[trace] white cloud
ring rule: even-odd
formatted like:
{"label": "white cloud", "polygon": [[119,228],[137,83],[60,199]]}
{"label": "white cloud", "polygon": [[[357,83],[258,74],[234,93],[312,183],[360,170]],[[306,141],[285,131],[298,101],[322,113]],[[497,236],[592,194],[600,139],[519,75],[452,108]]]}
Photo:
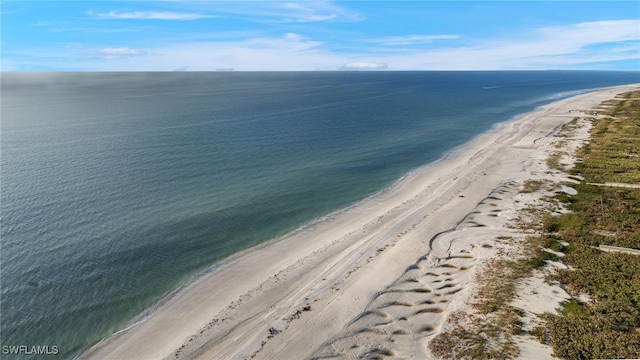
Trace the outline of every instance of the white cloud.
{"label": "white cloud", "polygon": [[100,63],[94,62],[94,66],[106,71],[120,71],[124,70],[141,71],[165,71],[188,65],[190,71],[228,70],[233,69],[241,71],[286,70],[312,70],[332,63],[332,67],[335,71],[347,60],[343,57],[323,51],[319,48],[322,42],[313,41],[296,33],[287,33],[282,36],[273,38],[265,37],[231,41],[206,41],[177,43],[146,49],[146,56],[132,56],[117,62],[109,61],[103,56],[104,61]]}
{"label": "white cloud", "polygon": [[385,63],[379,63],[359,61],[355,61],[357,62],[352,62],[344,64],[340,69],[343,70],[383,70],[388,68],[388,65]]}
{"label": "white cloud", "polygon": [[217,13],[239,15],[243,16],[246,20],[263,23],[304,23],[336,21],[348,22],[365,20],[364,16],[346,8],[339,6],[330,2],[316,1],[285,2],[275,1],[262,1],[254,2],[236,1],[234,2],[212,2],[208,8]]}
{"label": "white cloud", "polygon": [[463,47],[451,47],[422,51],[401,52],[382,58],[383,61],[394,64],[394,69],[473,70],[481,70],[494,69],[498,70],[521,69],[557,69],[582,67],[587,64],[603,62],[631,60],[636,59],[640,62],[640,48],[637,44],[640,40],[640,20],[611,21],[588,22],[576,24],[543,28],[519,37],[513,37],[507,40],[499,40],[477,41],[474,45]]}
{"label": "white cloud", "polygon": [[331,11],[332,9],[322,9],[314,8],[307,6],[303,6],[298,3],[286,3],[282,5],[282,8],[291,11],[284,15],[287,19],[291,21],[302,22],[316,22],[332,20],[337,18],[339,16],[337,14]]}
{"label": "white cloud", "polygon": [[640,39],[640,20],[619,20],[615,21],[607,21],[585,22],[567,26],[560,26],[548,27],[540,29],[539,33],[545,37],[559,41],[565,41],[579,44],[588,43],[614,42]]}
{"label": "white cloud", "polygon": [[367,42],[377,43],[377,44],[390,46],[403,45],[410,45],[430,43],[436,40],[453,40],[461,38],[457,35],[409,35],[407,36],[400,36],[386,37],[378,39],[367,40]]}
{"label": "white cloud", "polygon": [[[198,41],[182,41],[147,47],[143,50],[126,47],[112,47],[75,57],[87,61],[79,67],[102,70],[133,70],[137,71],[154,70],[165,71],[188,65],[189,70],[202,71],[231,68],[241,71],[254,70],[312,70],[316,69],[333,70],[505,70],[544,69],[573,69],[594,66],[590,64],[629,60],[640,61],[640,20],[621,20],[610,22],[596,22],[541,29],[507,39],[480,40],[473,42],[465,38],[466,47],[454,46],[458,41],[448,43],[448,47],[415,49],[384,47],[364,40],[357,44],[360,50],[344,47],[339,50],[327,43],[292,32],[277,37],[225,38],[209,38]],[[410,38],[414,36],[456,36],[452,35],[411,35],[411,37],[383,38],[392,43],[404,41],[428,41],[424,38]]]}
{"label": "white cloud", "polygon": [[319,22],[332,20],[337,18],[339,16],[336,14],[329,14],[327,15],[313,15],[302,18],[298,18],[297,21],[300,22]]}
{"label": "white cloud", "polygon": [[96,58],[100,58],[110,60],[124,58],[139,56],[147,55],[149,53],[142,50],[134,49],[127,47],[119,47],[117,48],[104,48],[98,51],[90,53],[90,57]]}
{"label": "white cloud", "polygon": [[261,50],[277,50],[290,53],[293,52],[298,52],[318,47],[323,44],[321,42],[313,41],[307,39],[299,34],[291,33],[286,33],[283,37],[277,38],[255,38],[240,42],[239,46],[243,46],[248,49]]}
{"label": "white cloud", "polygon": [[207,15],[196,13],[163,12],[159,11],[144,11],[122,12],[111,11],[107,13],[101,13],[95,14],[91,12],[87,12],[87,14],[104,19],[129,19],[152,20],[194,20],[217,17],[213,15]]}

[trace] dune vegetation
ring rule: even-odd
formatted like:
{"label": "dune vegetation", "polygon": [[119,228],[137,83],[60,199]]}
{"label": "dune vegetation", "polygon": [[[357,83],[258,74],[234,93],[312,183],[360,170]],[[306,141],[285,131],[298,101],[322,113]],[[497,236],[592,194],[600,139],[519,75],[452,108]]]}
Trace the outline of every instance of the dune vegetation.
{"label": "dune vegetation", "polygon": [[[450,329],[435,337],[428,345],[433,354],[444,359],[511,359],[519,354],[516,337],[529,335],[552,347],[554,356],[566,359],[621,358],[640,358],[640,255],[623,252],[604,252],[598,246],[605,245],[640,250],[640,141],[640,91],[634,91],[602,104],[599,109],[590,111],[593,122],[589,141],[576,153],[576,165],[568,171],[561,163],[561,158],[569,153],[559,150],[548,157],[547,166],[553,171],[571,172],[567,176],[574,181],[563,184],[576,190],[576,195],[568,195],[566,191],[556,191],[555,196],[546,198],[547,206],[527,209],[527,216],[516,225],[523,230],[536,230],[538,235],[528,236],[524,240],[510,239],[517,247],[516,252],[489,261],[478,277],[479,288],[474,295],[473,310],[455,313],[449,318]],[[526,332],[522,325],[524,311],[511,305],[511,301],[517,297],[517,285],[545,266],[546,281],[559,285],[573,297],[561,303],[556,314],[540,314],[538,325]],[[521,193],[553,190],[554,185],[537,180],[529,180],[522,185]],[[567,143],[561,138],[577,128],[580,119],[576,118],[557,134],[560,149]],[[551,267],[548,262],[562,262],[565,266]],[[559,206],[567,211],[552,211]]]}
{"label": "dune vegetation", "polygon": [[[621,252],[605,252],[598,249],[598,245],[609,245],[640,250],[640,188],[625,187],[621,184],[640,184],[640,92],[625,93],[620,99],[606,102],[601,106],[606,110],[594,110],[594,121],[590,140],[578,153],[579,160],[571,174],[584,180],[572,186],[577,190],[577,195],[556,197],[572,212],[564,215],[544,217],[543,226],[547,245],[565,253],[562,261],[572,269],[559,270],[550,278],[561,283],[574,298],[564,303],[559,316],[546,316],[546,330],[537,329],[537,334],[542,341],[550,344],[558,357],[570,359],[605,358],[640,358],[640,256]],[[575,299],[589,299],[581,301]]]}

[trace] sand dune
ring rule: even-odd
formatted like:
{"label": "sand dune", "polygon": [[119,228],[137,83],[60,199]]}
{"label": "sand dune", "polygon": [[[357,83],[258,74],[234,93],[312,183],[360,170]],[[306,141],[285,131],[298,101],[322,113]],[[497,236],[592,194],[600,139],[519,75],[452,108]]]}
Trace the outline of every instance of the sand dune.
{"label": "sand dune", "polygon": [[116,359],[200,358],[205,359],[250,359],[351,358],[369,356],[427,359],[432,357],[425,344],[442,329],[448,314],[464,306],[474,287],[474,277],[485,259],[494,256],[499,248],[510,246],[508,237],[526,236],[508,226],[523,208],[540,194],[522,193],[525,180],[553,177],[554,173],[547,173],[544,163],[548,154],[557,150],[551,146],[551,137],[561,126],[592,107],[623,92],[634,90],[637,85],[600,90],[553,103],[502,125],[461,148],[444,160],[413,172],[386,191],[340,212],[332,214],[285,237],[231,259],[213,272],[198,279],[176,293],[142,322],[105,340],[84,354],[81,358]]}

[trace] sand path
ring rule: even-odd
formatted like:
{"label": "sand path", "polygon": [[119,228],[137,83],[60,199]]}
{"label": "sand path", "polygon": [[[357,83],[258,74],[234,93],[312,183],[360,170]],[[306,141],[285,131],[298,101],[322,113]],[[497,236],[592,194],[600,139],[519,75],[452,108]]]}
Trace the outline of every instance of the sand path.
{"label": "sand path", "polygon": [[523,182],[531,177],[549,150],[549,138],[563,125],[581,114],[576,110],[586,110],[623,92],[634,90],[636,85],[599,90],[550,104],[499,127],[459,149],[447,159],[413,172],[386,191],[340,212],[330,215],[283,238],[247,252],[228,261],[215,271],[200,278],[179,291],[142,322],[105,340],[84,354],[81,358],[112,359],[159,359],[163,358],[250,359],[352,358],[364,355],[395,356],[402,358],[429,358],[426,342],[439,331],[448,314],[462,305],[472,289],[476,265],[493,252],[483,245],[505,231],[504,220],[514,215],[518,205],[513,201]]}

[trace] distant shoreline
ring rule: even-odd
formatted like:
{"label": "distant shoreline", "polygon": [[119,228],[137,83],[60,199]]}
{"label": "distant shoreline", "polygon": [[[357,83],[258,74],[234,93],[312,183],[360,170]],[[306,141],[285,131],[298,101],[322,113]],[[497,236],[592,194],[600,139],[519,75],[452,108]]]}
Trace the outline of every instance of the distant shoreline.
{"label": "distant shoreline", "polygon": [[[423,343],[437,334],[448,314],[460,308],[474,286],[472,275],[481,267],[475,262],[491,256],[491,251],[483,251],[481,245],[500,228],[499,217],[509,215],[508,199],[497,207],[486,201],[502,190],[507,196],[528,179],[548,144],[536,140],[548,138],[563,124],[574,118],[577,110],[583,111],[638,85],[627,85],[593,91],[549,104],[505,123],[452,151],[441,160],[409,173],[389,188],[353,206],[334,213],[278,239],[243,252],[176,291],[142,321],[109,337],[85,353],[80,358],[249,358],[303,358],[328,355],[333,351],[357,355],[383,348],[402,356],[430,357]],[[449,277],[451,286],[435,285]],[[379,343],[378,338],[394,339],[394,343]],[[421,275],[411,275],[411,269],[421,269]],[[375,323],[387,323],[377,331]],[[351,348],[360,343],[369,345]]]}

